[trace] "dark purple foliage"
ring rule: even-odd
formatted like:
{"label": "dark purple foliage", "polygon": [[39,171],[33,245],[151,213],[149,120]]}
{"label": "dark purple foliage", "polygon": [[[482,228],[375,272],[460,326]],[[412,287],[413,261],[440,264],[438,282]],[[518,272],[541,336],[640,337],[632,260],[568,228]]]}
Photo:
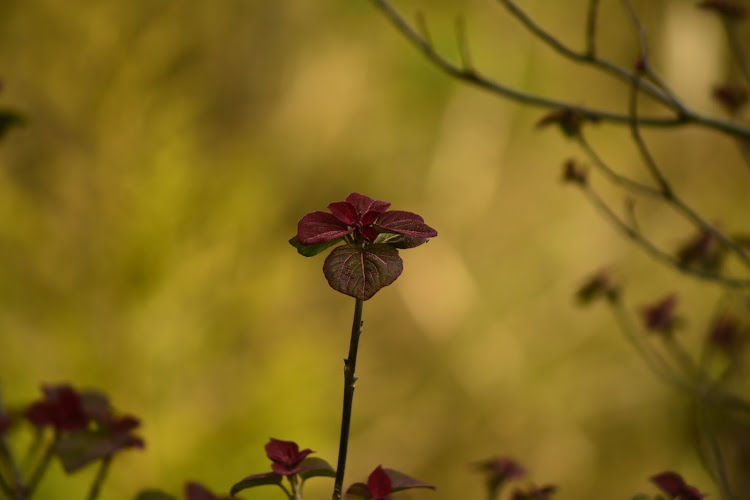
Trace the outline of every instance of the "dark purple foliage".
{"label": "dark purple foliage", "polygon": [[435,489],[434,486],[415,479],[398,471],[378,466],[368,477],[367,483],[358,482],[353,484],[347,489],[346,496],[353,496],[362,498],[368,500],[382,500],[391,498],[391,494],[407,489],[420,488]]}
{"label": "dark purple foliage", "polygon": [[652,482],[656,485],[673,500],[700,500],[706,496],[696,488],[687,484],[679,474],[669,471],[655,475],[650,478]]}
{"label": "dark purple foliage", "polygon": [[197,483],[193,482],[188,482],[185,486],[185,500],[230,500],[230,497],[224,496],[218,496],[214,494],[209,490]]}
{"label": "dark purple foliage", "polygon": [[132,432],[141,424],[135,417],[116,415],[103,394],[91,391],[78,392],[68,385],[63,384],[55,386],[43,386],[44,398],[40,401],[33,403],[26,412],[27,419],[36,426],[41,428],[49,426],[55,429],[57,436],[54,446],[54,451],[61,461],[65,470],[70,473],[96,460],[110,456],[121,450],[128,448],[141,448],[145,446],[143,440]]}
{"label": "dark purple foliage", "polygon": [[669,334],[674,330],[677,325],[678,321],[675,311],[677,304],[677,298],[675,294],[670,294],[656,303],[645,306],[641,309],[641,315],[645,326],[648,330],[659,333]]}
{"label": "dark purple foliage", "polygon": [[739,321],[735,318],[727,315],[722,315],[715,320],[710,327],[707,339],[708,345],[719,350],[731,355],[737,352],[739,346],[745,341],[745,333],[741,330]]}
{"label": "dark purple foliage", "polygon": [[361,300],[368,300],[379,290],[395,281],[403,270],[403,264],[398,254],[398,249],[413,248],[436,236],[437,232],[425,223],[421,216],[407,211],[388,211],[390,203],[373,199],[358,193],[351,193],[345,201],[328,204],[329,212],[318,211],[307,214],[299,221],[297,235],[289,241],[303,256],[313,256],[338,243],[345,243],[333,250],[324,263],[324,273],[329,284],[335,290]]}
{"label": "dark purple foliage", "polygon": [[58,431],[69,431],[86,428],[90,417],[84,411],[82,399],[79,394],[68,385],[59,385],[57,386],[43,386],[44,399],[31,404],[26,413],[28,420],[37,427],[51,426]]}
{"label": "dark purple foliage", "polygon": [[299,466],[306,457],[314,451],[307,449],[300,451],[298,446],[295,442],[289,441],[284,441],[272,438],[265,446],[267,457],[272,460],[272,470],[276,473],[282,475],[291,475],[300,473],[302,471]]}

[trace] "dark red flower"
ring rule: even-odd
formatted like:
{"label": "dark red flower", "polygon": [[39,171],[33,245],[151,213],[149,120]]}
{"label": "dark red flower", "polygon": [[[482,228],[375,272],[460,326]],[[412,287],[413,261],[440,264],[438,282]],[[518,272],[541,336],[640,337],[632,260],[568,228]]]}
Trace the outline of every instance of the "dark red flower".
{"label": "dark red flower", "polygon": [[272,438],[265,446],[267,457],[273,461],[272,470],[278,474],[287,476],[297,474],[303,470],[300,466],[301,462],[314,451],[307,449],[300,451],[298,446],[295,442],[278,440]]}
{"label": "dark red flower", "polygon": [[643,321],[647,329],[659,333],[670,334],[678,324],[678,319],[675,313],[677,302],[677,298],[675,294],[671,294],[654,304],[645,306],[641,309],[641,313]]}
{"label": "dark red flower", "polygon": [[52,426],[58,431],[70,431],[85,428],[88,424],[89,418],[84,409],[81,397],[70,385],[59,385],[57,386],[43,386],[44,398],[32,404],[26,412],[26,416],[31,423],[38,427]]}
{"label": "dark red flower", "polygon": [[390,206],[388,202],[378,201],[358,193],[351,193],[345,201],[328,204],[330,213],[318,211],[307,214],[298,223],[297,240],[303,245],[315,245],[339,239],[351,234],[354,242],[374,242],[379,233],[399,234],[420,239],[426,239],[437,236],[437,231],[425,224],[421,216],[407,211],[387,211]]}
{"label": "dark red flower", "polygon": [[653,476],[649,479],[673,500],[700,500],[706,496],[696,488],[687,484],[678,473],[667,471]]}

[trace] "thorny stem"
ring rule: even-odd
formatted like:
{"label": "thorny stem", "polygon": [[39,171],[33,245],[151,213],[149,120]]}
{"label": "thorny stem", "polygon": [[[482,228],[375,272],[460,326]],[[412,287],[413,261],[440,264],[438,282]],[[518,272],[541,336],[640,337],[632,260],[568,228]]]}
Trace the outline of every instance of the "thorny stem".
{"label": "thorny stem", "polygon": [[342,496],[342,491],[346,462],[353,401],[354,391],[357,378],[355,372],[359,340],[362,332],[362,314],[364,301],[355,298],[355,304],[348,357],[344,361],[344,392],[342,418],[339,446],[339,452],[332,500],[340,500]]}
{"label": "thorny stem", "polygon": [[108,472],[112,459],[112,455],[108,455],[102,460],[96,476],[87,497],[87,500],[97,500],[100,491]]}

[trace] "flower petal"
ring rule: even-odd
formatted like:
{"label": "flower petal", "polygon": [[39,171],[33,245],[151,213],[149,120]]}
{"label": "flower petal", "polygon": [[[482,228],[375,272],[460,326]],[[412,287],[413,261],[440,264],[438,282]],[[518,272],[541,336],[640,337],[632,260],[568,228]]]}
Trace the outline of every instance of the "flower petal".
{"label": "flower petal", "polygon": [[372,225],[381,232],[402,234],[417,238],[431,238],[437,236],[438,232],[423,222],[425,220],[420,216],[414,213],[405,211],[390,211],[382,214]]}
{"label": "flower petal", "polygon": [[304,245],[312,245],[327,242],[341,237],[354,230],[332,214],[320,211],[316,211],[305,215],[298,223],[297,240]]}

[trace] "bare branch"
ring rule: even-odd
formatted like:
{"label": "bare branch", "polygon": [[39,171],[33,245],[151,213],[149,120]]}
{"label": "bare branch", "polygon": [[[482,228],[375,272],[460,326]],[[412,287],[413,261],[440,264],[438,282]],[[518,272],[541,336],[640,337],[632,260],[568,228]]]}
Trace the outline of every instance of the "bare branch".
{"label": "bare branch", "polygon": [[[590,119],[622,124],[628,124],[631,119],[630,115],[589,108],[524,92],[499,83],[484,76],[474,68],[468,72],[439,54],[430,41],[413,28],[391,5],[388,0],[370,0],[402,35],[424,54],[426,58],[449,76],[520,103],[539,107],[557,109],[568,109]],[[685,114],[672,117],[641,117],[640,122],[641,126],[658,127],[673,127],[689,124],[693,124],[717,130],[732,136],[750,139],[750,126],[700,114],[689,109]],[[605,61],[596,60],[595,65],[607,70],[625,81],[632,81],[632,75],[623,69],[616,67]],[[645,85],[641,88],[654,88],[654,97],[668,105],[665,97],[651,85]],[[570,51],[571,58],[591,63],[587,56]]]}
{"label": "bare branch", "polygon": [[741,38],[737,28],[737,23],[728,20],[724,20],[723,23],[728,38],[731,51],[738,66],[746,81],[750,84],[750,60],[746,52],[744,43]]}
{"label": "bare branch", "polygon": [[577,137],[579,143],[597,168],[608,177],[610,181],[635,193],[639,193],[651,197],[661,197],[661,192],[657,189],[648,185],[644,184],[618,173],[602,160],[581,132]]}
{"label": "bare branch", "polygon": [[682,273],[708,281],[715,282],[731,288],[743,289],[750,288],[750,279],[735,278],[689,266],[658,247],[638,230],[627,223],[618,215],[612,209],[587,183],[582,188],[587,198],[613,225],[617,229],[657,260],[662,262]]}
{"label": "bare branch", "polygon": [[456,20],[456,38],[463,70],[472,73],[474,72],[472,61],[468,45],[466,33],[466,27],[464,18],[458,17]]}
{"label": "bare branch", "polygon": [[590,59],[596,59],[596,35],[598,16],[599,0],[590,0],[587,13],[586,32],[586,50],[585,55]]}

